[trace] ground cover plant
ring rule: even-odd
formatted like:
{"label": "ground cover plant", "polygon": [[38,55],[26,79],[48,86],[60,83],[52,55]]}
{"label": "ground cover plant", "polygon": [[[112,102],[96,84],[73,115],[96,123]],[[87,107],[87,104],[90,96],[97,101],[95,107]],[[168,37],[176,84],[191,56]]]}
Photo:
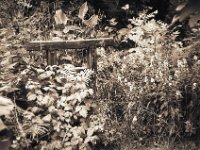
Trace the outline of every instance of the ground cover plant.
{"label": "ground cover plant", "polygon": [[[149,149],[199,149],[199,120],[200,116],[199,107],[200,61],[199,56],[199,27],[197,21],[186,38],[180,37],[182,33],[169,29],[170,25],[156,19],[158,11],[152,12],[146,9],[134,16],[127,15],[127,25],[120,29],[115,19],[105,20],[104,13],[100,11],[96,14],[89,2],[72,0],[64,7],[63,1],[43,1],[34,4],[27,1],[14,1],[10,3],[3,2],[5,8],[15,8],[15,13],[10,13],[7,17],[11,18],[8,26],[5,18],[1,17],[0,79],[0,145],[7,142],[5,149],[17,150],[21,149],[52,150],[56,149],[73,150],[107,149],[111,150]],[[60,51],[57,56],[59,60],[59,65],[47,66],[43,51],[32,53],[26,51],[23,45],[32,40],[64,40],[109,37],[113,36],[120,46],[102,47],[96,48],[98,56],[98,69],[96,75],[97,90],[95,94],[91,86],[94,82],[95,71],[85,68],[85,50],[73,51]],[[125,5],[122,9],[128,14],[129,5]]]}

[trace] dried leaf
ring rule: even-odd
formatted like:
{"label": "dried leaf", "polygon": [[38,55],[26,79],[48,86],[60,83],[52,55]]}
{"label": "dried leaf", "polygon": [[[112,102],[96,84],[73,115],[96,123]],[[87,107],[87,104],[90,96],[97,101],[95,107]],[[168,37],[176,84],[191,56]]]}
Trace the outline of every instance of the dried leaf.
{"label": "dried leaf", "polygon": [[88,8],[87,1],[83,4],[82,4],[81,8],[80,6],[78,17],[83,20],[84,20],[84,18],[87,12],[88,12]]}

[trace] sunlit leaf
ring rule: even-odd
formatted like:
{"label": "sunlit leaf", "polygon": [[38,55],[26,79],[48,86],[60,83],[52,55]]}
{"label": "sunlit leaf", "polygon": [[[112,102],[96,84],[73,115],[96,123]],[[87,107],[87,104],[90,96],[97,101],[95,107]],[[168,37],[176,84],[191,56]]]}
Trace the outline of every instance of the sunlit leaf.
{"label": "sunlit leaf", "polygon": [[44,96],[42,95],[37,95],[37,103],[40,105],[48,106],[50,98],[48,94]]}
{"label": "sunlit leaf", "polygon": [[82,143],[83,141],[84,140],[80,137],[73,137],[71,140],[71,145],[74,146]]}
{"label": "sunlit leaf", "polygon": [[88,8],[87,1],[83,4],[82,4],[81,8],[80,6],[78,17],[83,20],[84,20],[84,18],[87,12],[88,12]]}
{"label": "sunlit leaf", "polygon": [[43,121],[49,123],[52,119],[51,115],[49,114],[45,116],[42,118]]}
{"label": "sunlit leaf", "polygon": [[43,73],[39,75],[38,78],[39,80],[43,80],[48,79],[48,75],[47,77],[46,73]]}
{"label": "sunlit leaf", "polygon": [[35,71],[39,74],[44,73],[46,71],[44,69],[38,68],[34,68]]}
{"label": "sunlit leaf", "polygon": [[92,127],[88,128],[87,132],[87,136],[93,136],[96,131],[98,131],[99,127],[97,126]]}
{"label": "sunlit leaf", "polygon": [[94,146],[96,144],[99,139],[99,137],[97,136],[90,136],[86,137],[86,138],[84,142],[84,143],[88,143],[91,142]]}
{"label": "sunlit leaf", "polygon": [[36,94],[29,92],[31,93],[27,95],[27,99],[30,101],[32,101],[36,100],[37,96]]}
{"label": "sunlit leaf", "polygon": [[66,104],[64,108],[65,111],[72,111],[73,109],[73,108],[70,104]]}
{"label": "sunlit leaf", "polygon": [[7,127],[0,118],[0,133],[3,129],[4,131]]}
{"label": "sunlit leaf", "polygon": [[98,15],[95,15],[91,16],[88,20],[84,20],[83,22],[86,26],[90,28],[94,28],[98,23],[99,20]]}
{"label": "sunlit leaf", "polygon": [[14,106],[13,101],[12,103],[11,99],[1,96],[0,97],[0,116],[5,115],[11,114],[9,113],[13,110]]}
{"label": "sunlit leaf", "polygon": [[77,113],[78,111],[80,115],[85,118],[88,116],[88,112],[89,108],[86,106],[77,106],[76,109]]}
{"label": "sunlit leaf", "polygon": [[49,91],[50,87],[43,87],[42,89],[45,91]]}
{"label": "sunlit leaf", "polygon": [[41,90],[39,89],[35,89],[34,93],[35,91],[35,94],[42,95],[43,94]]}
{"label": "sunlit leaf", "polygon": [[79,137],[84,134],[85,134],[85,132],[84,128],[77,126],[74,127],[69,130],[72,132],[74,137]]}
{"label": "sunlit leaf", "polygon": [[66,15],[62,10],[63,9],[58,9],[60,10],[57,10],[54,16],[55,21],[57,25],[62,24],[66,25],[67,21],[68,21],[68,17]]}
{"label": "sunlit leaf", "polygon": [[7,66],[8,69],[15,69],[16,67],[19,63],[17,62],[15,63],[13,63]]}
{"label": "sunlit leaf", "polygon": [[[10,53],[6,53],[3,58],[3,60],[1,60],[0,64],[1,66],[6,66],[9,65],[11,63],[11,60],[12,59],[11,56],[10,56],[11,55]],[[10,55],[7,54],[10,54]],[[8,55],[8,56],[7,56]]]}
{"label": "sunlit leaf", "polygon": [[[116,18],[113,18],[109,20],[109,24],[112,26],[116,26],[118,24],[118,20],[117,22]],[[113,30],[113,28],[110,28],[106,27],[110,30]],[[110,32],[109,30],[108,32]]]}
{"label": "sunlit leaf", "polygon": [[3,92],[10,93],[20,90],[18,88],[12,87],[10,86],[12,85],[6,85],[0,88],[0,92]]}
{"label": "sunlit leaf", "polygon": [[124,10],[128,10],[130,8],[129,4],[127,4],[122,7],[120,7]]}
{"label": "sunlit leaf", "polygon": [[179,5],[178,5],[176,9],[176,11],[180,11],[185,7],[187,3],[183,3]]}

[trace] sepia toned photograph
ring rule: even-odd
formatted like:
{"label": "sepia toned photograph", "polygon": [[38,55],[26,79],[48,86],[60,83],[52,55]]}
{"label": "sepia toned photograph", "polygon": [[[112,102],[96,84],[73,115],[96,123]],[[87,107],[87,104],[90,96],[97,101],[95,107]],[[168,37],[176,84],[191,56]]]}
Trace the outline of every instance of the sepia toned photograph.
{"label": "sepia toned photograph", "polygon": [[200,0],[0,0],[0,150],[200,150]]}

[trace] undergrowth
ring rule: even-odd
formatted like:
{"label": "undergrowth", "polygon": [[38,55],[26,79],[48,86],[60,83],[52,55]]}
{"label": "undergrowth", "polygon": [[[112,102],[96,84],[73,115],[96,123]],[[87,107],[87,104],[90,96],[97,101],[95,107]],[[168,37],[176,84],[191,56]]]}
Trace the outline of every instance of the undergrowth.
{"label": "undergrowth", "polygon": [[184,49],[181,43],[175,40],[179,34],[178,32],[169,34],[168,27],[167,25],[154,19],[154,13],[149,15],[143,13],[137,18],[129,19],[131,28],[125,38],[128,41],[135,41],[135,47],[124,51],[114,51],[107,49],[99,49],[99,55],[101,56],[98,61],[98,89],[100,102],[104,108],[102,112],[107,115],[107,128],[108,130],[113,127],[109,134],[110,140],[116,142],[117,147],[123,149],[132,149],[142,145],[149,145],[149,141],[153,140],[155,145],[164,142],[167,148],[172,148],[175,141],[191,136],[198,135],[199,131],[199,117],[200,115],[198,110],[199,102],[199,92],[198,88],[199,84],[199,52],[194,50],[198,47],[197,45],[192,48]]}
{"label": "undergrowth", "polygon": [[[82,63],[67,64],[48,66],[41,60],[31,60],[28,53],[19,45],[26,43],[30,38],[40,40],[52,39],[51,40],[103,37],[111,34],[115,29],[111,26],[106,26],[107,30],[101,31],[102,27],[98,24],[100,20],[98,15],[88,14],[88,8],[87,3],[84,3],[79,10],[78,18],[61,11],[54,12],[58,18],[63,15],[64,27],[56,27],[56,21],[53,22],[52,12],[49,12],[49,5],[43,5],[35,11],[33,15],[28,18],[16,18],[15,22],[19,28],[18,32],[8,29],[2,29],[1,35],[0,78],[0,101],[8,100],[9,108],[7,111],[5,106],[0,112],[7,116],[0,114],[3,121],[13,133],[11,147],[13,150],[22,149],[66,149],[131,149],[136,149],[152,147],[160,147],[164,149],[174,149],[175,143],[194,136],[198,138],[200,124],[199,123],[200,116],[199,107],[200,62],[199,57],[199,38],[196,31],[196,39],[188,38],[192,41],[188,47],[183,47],[181,42],[176,41],[177,36],[180,36],[178,32],[170,33],[168,29],[168,25],[154,19],[155,12],[148,15],[144,11],[137,17],[130,19],[127,27],[118,31],[117,39],[123,39],[123,43],[132,43],[133,47],[127,48],[123,47],[123,50],[117,50],[112,47],[102,48],[97,48],[98,56],[97,89],[97,97],[94,98],[93,91],[90,86],[94,72],[88,69],[82,70],[76,67]],[[66,58],[68,62],[72,63],[75,57],[67,56]],[[75,24],[67,24],[67,19]],[[43,57],[42,53],[38,52],[38,57]],[[12,108],[14,108],[10,115],[7,115]],[[78,19],[78,23],[73,22]],[[93,19],[93,23],[88,21]]]}

